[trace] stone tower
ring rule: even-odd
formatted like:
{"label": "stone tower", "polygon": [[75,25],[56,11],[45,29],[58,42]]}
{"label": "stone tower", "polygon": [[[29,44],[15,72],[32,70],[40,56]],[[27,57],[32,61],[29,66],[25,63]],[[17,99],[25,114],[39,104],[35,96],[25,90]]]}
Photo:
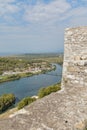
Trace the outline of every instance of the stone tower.
{"label": "stone tower", "polygon": [[79,27],[77,28],[70,28],[72,29],[67,28],[65,32],[65,42],[64,46],[65,46],[64,54],[64,58],[63,73],[63,86],[68,87],[66,86],[73,85],[74,86],[78,85],[78,90],[80,86],[87,86],[87,27]]}

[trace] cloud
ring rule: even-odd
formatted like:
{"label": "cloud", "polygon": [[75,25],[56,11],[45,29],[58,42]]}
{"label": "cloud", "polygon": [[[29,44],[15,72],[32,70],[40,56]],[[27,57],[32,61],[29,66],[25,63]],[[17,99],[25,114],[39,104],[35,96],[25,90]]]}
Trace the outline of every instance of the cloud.
{"label": "cloud", "polygon": [[9,3],[15,2],[15,0],[4,0],[6,1],[0,0],[1,5],[3,2],[4,4]]}
{"label": "cloud", "polygon": [[[82,2],[81,1],[75,0],[69,1],[71,0],[49,0],[49,2],[48,3],[43,0],[32,0],[28,1],[28,0],[25,1],[21,0],[22,1],[16,0],[0,0],[0,16],[4,22],[10,23],[19,24],[31,24],[29,25],[37,24],[41,24],[51,26],[67,20],[71,21],[69,20],[72,18],[84,16],[85,17],[87,13],[86,8],[85,6],[80,6],[72,7],[72,3],[74,5],[80,5],[78,4]],[[87,0],[83,0],[85,1]]]}
{"label": "cloud", "polygon": [[[64,28],[73,26],[86,25],[87,25],[86,20],[87,22],[87,6],[86,6],[87,3],[86,0],[83,1],[86,3],[86,5],[80,3],[84,3],[80,0],[47,0],[49,2],[46,2],[46,0],[1,0],[0,1],[0,40],[1,38],[0,46],[7,49],[7,47],[9,51],[16,50],[18,45],[20,49],[21,48],[23,48],[19,51],[22,51],[24,48],[28,51],[30,48],[30,51],[35,50],[37,46],[37,50],[43,50],[43,47],[45,51],[45,49],[52,50],[52,49],[57,50],[58,46],[62,51],[63,46]],[[1,52],[1,47],[0,50]],[[11,45],[11,49],[10,47]]]}
{"label": "cloud", "polygon": [[[86,4],[87,4],[86,0],[82,1],[74,0],[70,1],[71,0],[54,0],[52,1],[48,4],[47,4],[40,2],[38,3],[34,6],[30,5],[32,6],[26,6],[24,16],[23,15],[24,21],[26,21],[32,24],[40,24],[44,25],[44,24],[48,26],[56,26],[56,24],[60,24],[61,27],[62,21],[64,25],[65,24],[69,23],[70,26],[70,23],[71,22],[71,24],[73,24],[71,21],[72,21],[74,22],[74,25],[75,23],[75,17],[77,20],[76,19],[76,24],[78,27],[77,22],[79,25],[79,23],[83,23],[86,21],[84,21],[85,19],[83,18],[87,17],[87,9]],[[86,3],[84,6],[83,3],[86,2]],[[81,21],[79,22],[79,17]],[[73,20],[71,19],[74,19],[74,21]]]}
{"label": "cloud", "polygon": [[15,3],[14,4],[15,0],[4,0],[6,1],[0,0],[0,16],[3,21],[4,19],[4,23],[6,19],[6,21],[10,21],[11,19],[11,22],[14,17],[13,15],[12,17],[13,14],[18,13],[19,9],[19,8]]}
{"label": "cloud", "polygon": [[64,20],[68,19],[69,21],[69,18],[79,17],[83,16],[82,17],[87,15],[87,8],[85,7],[77,7],[79,8],[74,8],[70,10],[68,10],[70,11],[66,13],[62,16],[61,17],[61,18],[59,19]]}
{"label": "cloud", "polygon": [[69,9],[70,9],[70,5],[64,0],[55,0],[49,3],[50,4],[39,3],[32,7],[33,6],[27,6],[25,10],[24,20],[25,19],[27,21],[32,23],[37,22],[45,22],[49,21],[53,19],[55,22],[57,19],[57,22],[59,17],[60,19],[60,15],[65,12]]}

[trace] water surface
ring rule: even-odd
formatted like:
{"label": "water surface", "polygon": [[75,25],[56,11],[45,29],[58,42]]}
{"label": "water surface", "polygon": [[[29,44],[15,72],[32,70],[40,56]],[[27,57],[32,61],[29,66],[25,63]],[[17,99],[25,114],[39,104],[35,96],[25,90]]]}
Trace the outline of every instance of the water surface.
{"label": "water surface", "polygon": [[62,67],[60,65],[56,64],[55,63],[56,67],[56,70],[54,71],[49,72],[46,74],[41,74],[30,77],[22,78],[18,80],[8,82],[2,83],[0,85],[0,95],[4,94],[5,93],[14,93],[17,99],[20,100],[25,97],[28,96],[38,95],[37,94],[39,89],[43,87],[47,87],[48,86],[56,83],[61,81],[61,76],[57,76],[59,73],[60,75],[62,71]]}

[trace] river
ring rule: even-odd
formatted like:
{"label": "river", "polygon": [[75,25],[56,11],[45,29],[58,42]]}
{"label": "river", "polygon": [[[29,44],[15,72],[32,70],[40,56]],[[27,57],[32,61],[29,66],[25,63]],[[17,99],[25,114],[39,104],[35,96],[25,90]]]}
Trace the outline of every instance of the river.
{"label": "river", "polygon": [[31,77],[28,77],[22,78],[18,80],[8,82],[0,83],[0,95],[7,93],[14,93],[17,99],[18,99],[17,102],[23,98],[27,96],[32,96],[37,95],[38,91],[41,87],[46,87],[52,85],[61,81],[61,76],[59,76],[57,75],[62,73],[62,67],[60,65],[56,64],[55,63],[56,67],[56,70],[54,71],[48,72],[47,74],[43,74],[35,75]]}

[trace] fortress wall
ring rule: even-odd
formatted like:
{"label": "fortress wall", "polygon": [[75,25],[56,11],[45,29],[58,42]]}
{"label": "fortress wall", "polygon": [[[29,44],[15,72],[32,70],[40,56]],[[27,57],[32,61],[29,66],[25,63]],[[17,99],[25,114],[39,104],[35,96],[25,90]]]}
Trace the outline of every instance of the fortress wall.
{"label": "fortress wall", "polygon": [[62,86],[65,86],[66,87],[72,84],[72,85],[75,84],[75,85],[77,84],[82,86],[86,85],[87,87],[87,27],[79,27],[77,28],[67,28],[65,31],[65,40],[64,49],[65,47],[64,54],[64,58],[63,73]]}

